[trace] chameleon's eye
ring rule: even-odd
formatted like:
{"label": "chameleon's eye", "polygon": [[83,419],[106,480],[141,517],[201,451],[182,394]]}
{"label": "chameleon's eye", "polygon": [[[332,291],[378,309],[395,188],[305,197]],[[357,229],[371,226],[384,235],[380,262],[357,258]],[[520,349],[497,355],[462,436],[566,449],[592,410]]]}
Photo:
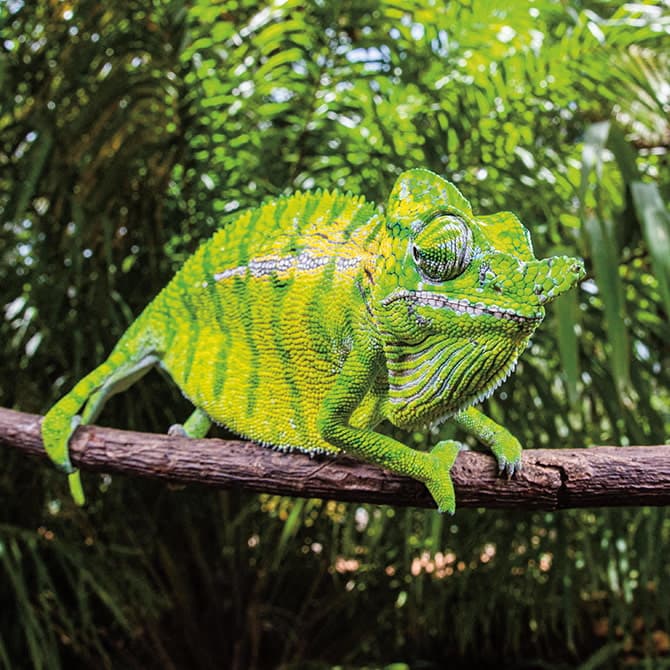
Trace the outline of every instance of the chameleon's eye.
{"label": "chameleon's eye", "polygon": [[412,246],[413,259],[423,275],[429,280],[439,282],[450,280],[463,273],[471,261],[473,245],[471,230],[461,218],[453,215],[439,215],[430,221],[417,235]]}

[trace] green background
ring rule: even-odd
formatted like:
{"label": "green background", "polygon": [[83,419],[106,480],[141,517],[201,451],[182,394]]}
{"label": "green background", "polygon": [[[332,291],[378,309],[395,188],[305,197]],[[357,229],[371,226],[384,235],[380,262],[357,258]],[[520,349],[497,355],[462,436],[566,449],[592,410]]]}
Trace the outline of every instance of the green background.
{"label": "green background", "polygon": [[[588,274],[579,287],[553,305],[516,372],[484,409],[530,447],[659,444],[670,442],[670,217],[666,203],[670,197],[670,9],[662,3],[635,4],[539,0],[531,3],[289,0],[267,4],[232,0],[76,2],[7,0],[0,13],[0,406],[42,413],[109,352],[115,341],[203,238],[268,197],[316,187],[348,189],[383,204],[398,173],[410,167],[425,166],[453,180],[480,213],[514,210],[531,231],[538,256],[566,253],[585,257]],[[670,519],[667,508],[553,512],[461,510],[452,519],[430,512],[164,486],[159,482],[83,474],[91,504],[82,511],[69,501],[63,476],[19,454],[2,452],[0,461],[0,668],[249,668],[403,667],[543,667],[670,668]],[[166,379],[155,373],[107,405],[101,424],[161,432],[188,414],[188,404]],[[407,437],[419,446],[427,436]]]}

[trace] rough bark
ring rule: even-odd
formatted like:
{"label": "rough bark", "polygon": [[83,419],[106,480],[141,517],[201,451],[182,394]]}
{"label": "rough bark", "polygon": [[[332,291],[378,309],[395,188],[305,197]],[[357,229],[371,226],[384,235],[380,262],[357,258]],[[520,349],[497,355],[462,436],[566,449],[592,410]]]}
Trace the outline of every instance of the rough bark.
{"label": "rough bark", "polygon": [[[71,442],[71,461],[83,470],[158,478],[177,483],[194,483],[223,488],[237,486],[260,492],[402,506],[435,507],[424,485],[345,456],[312,458],[301,453],[283,454],[248,442],[216,439],[195,440],[89,426],[78,428]],[[497,477],[495,460],[490,455],[469,451],[460,453],[452,470],[458,507],[545,509],[609,506],[670,505],[670,445],[620,447],[602,446],[585,449],[529,449],[524,451],[522,471],[510,480]],[[40,435],[41,416],[0,408],[0,444],[46,459]]]}

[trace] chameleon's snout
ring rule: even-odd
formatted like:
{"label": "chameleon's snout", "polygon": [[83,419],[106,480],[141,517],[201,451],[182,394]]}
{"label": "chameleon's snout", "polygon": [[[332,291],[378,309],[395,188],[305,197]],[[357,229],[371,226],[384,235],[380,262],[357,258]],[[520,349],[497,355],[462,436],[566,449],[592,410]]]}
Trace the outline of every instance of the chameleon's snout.
{"label": "chameleon's snout", "polygon": [[584,277],[585,273],[582,259],[565,256],[556,256],[532,262],[527,265],[525,274],[526,286],[530,288],[532,294],[540,305],[545,305],[572,288]]}

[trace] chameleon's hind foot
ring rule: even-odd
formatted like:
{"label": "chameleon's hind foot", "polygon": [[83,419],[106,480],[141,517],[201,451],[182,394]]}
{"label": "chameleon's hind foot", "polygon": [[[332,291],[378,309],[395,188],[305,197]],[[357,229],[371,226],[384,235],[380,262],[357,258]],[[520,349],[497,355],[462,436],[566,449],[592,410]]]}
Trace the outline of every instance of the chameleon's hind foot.
{"label": "chameleon's hind foot", "polygon": [[454,514],[455,510],[455,494],[453,484],[450,475],[450,470],[457,456],[461,449],[461,445],[457,442],[452,440],[442,440],[426,455],[429,460],[432,473],[425,482],[426,486],[437,504],[438,511]]}
{"label": "chameleon's hind foot", "polygon": [[175,437],[186,437],[196,439],[205,437],[211,426],[211,420],[207,414],[200,409],[196,409],[186,421],[182,424],[172,424],[168,430],[168,435]]}

